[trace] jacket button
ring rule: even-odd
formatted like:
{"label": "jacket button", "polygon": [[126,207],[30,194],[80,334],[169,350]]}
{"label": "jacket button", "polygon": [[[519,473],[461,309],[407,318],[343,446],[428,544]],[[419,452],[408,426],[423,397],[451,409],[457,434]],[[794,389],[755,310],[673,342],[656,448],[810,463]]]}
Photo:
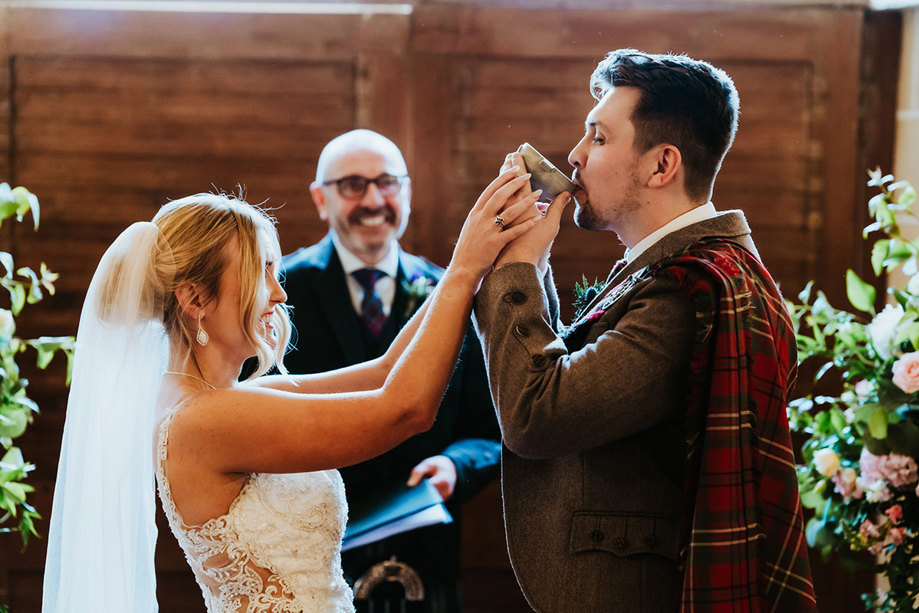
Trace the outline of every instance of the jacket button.
{"label": "jacket button", "polygon": [[524,324],[517,324],[515,327],[515,332],[521,337],[525,338],[529,336],[529,328]]}
{"label": "jacket button", "polygon": [[522,304],[526,302],[527,298],[526,294],[520,291],[515,291],[507,293],[502,297],[506,302],[514,304]]}
{"label": "jacket button", "polygon": [[591,541],[595,543],[599,543],[603,541],[605,537],[604,533],[601,530],[597,529],[591,532],[589,536],[590,536]]}
{"label": "jacket button", "polygon": [[545,366],[546,361],[546,357],[541,354],[536,354],[531,357],[531,363],[534,367],[541,368]]}

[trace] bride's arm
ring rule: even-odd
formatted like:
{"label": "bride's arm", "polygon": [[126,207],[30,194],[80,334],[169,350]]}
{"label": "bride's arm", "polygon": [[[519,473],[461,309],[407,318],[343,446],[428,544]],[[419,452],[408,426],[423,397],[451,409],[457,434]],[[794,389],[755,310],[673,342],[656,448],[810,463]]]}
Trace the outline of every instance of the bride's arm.
{"label": "bride's arm", "polygon": [[382,387],[390,371],[416,333],[432,300],[428,299],[401,330],[384,355],[374,359],[339,369],[320,373],[301,375],[271,375],[260,377],[243,385],[265,388],[294,393],[308,394],[329,393],[370,390]]}
{"label": "bride's arm", "polygon": [[[171,453],[193,456],[188,459],[217,472],[291,472],[316,470],[349,465],[379,455],[412,435],[431,426],[462,343],[475,289],[506,243],[534,226],[539,218],[535,208],[536,195],[517,199],[514,194],[528,177],[512,178],[512,173],[504,173],[485,190],[468,217],[454,252],[454,260],[429,300],[429,306],[419,319],[417,334],[410,338],[379,389],[331,394],[295,394],[268,388],[246,387],[202,393],[184,406],[175,417],[170,436]],[[498,213],[514,226],[501,231],[493,222]]]}

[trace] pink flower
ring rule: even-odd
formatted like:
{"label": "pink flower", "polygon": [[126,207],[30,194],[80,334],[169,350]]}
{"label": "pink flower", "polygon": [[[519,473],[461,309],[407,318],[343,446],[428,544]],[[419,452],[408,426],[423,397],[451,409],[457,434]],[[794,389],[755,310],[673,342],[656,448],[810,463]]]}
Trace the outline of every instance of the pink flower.
{"label": "pink flower", "polygon": [[894,453],[890,453],[886,458],[882,465],[882,473],[890,485],[897,488],[916,482],[919,477],[919,467],[912,457]]}
{"label": "pink flower", "polygon": [[890,519],[894,525],[898,524],[902,518],[902,506],[898,504],[892,506],[885,510],[885,513]]}
{"label": "pink flower", "polygon": [[894,527],[889,530],[887,536],[895,546],[899,545],[903,542],[906,532],[905,528],[899,527]]}
{"label": "pink flower", "polygon": [[867,539],[878,539],[880,535],[878,528],[874,523],[867,519],[859,526],[859,531],[860,535]]}
{"label": "pink flower", "polygon": [[[885,481],[895,488],[899,488],[914,483],[919,477],[919,468],[914,459],[909,456],[893,453],[887,455],[875,456],[863,448],[859,461],[859,466],[861,470],[861,485],[866,492],[873,490],[879,494],[881,488],[880,481]],[[869,494],[869,501],[889,500],[889,495],[880,497]]]}
{"label": "pink flower", "polygon": [[835,491],[843,496],[846,502],[853,498],[858,499],[862,497],[864,492],[857,478],[857,472],[852,468],[847,467],[839,470],[831,479],[835,486]]}
{"label": "pink flower", "polygon": [[868,481],[876,481],[882,477],[880,467],[883,456],[876,456],[869,452],[867,448],[863,448],[860,455],[859,462],[859,466],[863,478]]}
{"label": "pink flower", "polygon": [[894,384],[906,393],[911,394],[919,391],[919,352],[911,352],[902,355],[893,365],[892,370],[893,375],[892,380]]}

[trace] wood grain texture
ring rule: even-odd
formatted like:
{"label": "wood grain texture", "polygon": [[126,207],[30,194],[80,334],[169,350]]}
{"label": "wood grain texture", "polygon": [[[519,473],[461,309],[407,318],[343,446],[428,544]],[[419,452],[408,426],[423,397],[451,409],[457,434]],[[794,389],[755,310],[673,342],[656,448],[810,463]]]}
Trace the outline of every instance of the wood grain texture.
{"label": "wood grain texture", "polygon": [[[737,139],[716,183],[715,206],[744,209],[766,264],[788,295],[814,277],[836,304],[844,303],[843,270],[868,271],[860,232],[865,216],[864,165],[890,160],[898,21],[842,2],[814,3],[806,8],[724,8],[724,2],[704,2],[704,10],[642,9],[643,3],[620,1],[616,12],[593,0],[560,4],[547,0],[525,10],[513,3],[417,2],[412,15],[245,15],[0,8],[0,176],[30,187],[41,198],[43,218],[40,232],[7,224],[0,228],[0,248],[12,248],[19,262],[36,267],[41,260],[61,274],[57,294],[24,313],[20,334],[74,334],[85,290],[100,255],[115,236],[132,221],[150,219],[162,203],[197,191],[245,189],[249,200],[274,206],[284,252],[317,241],[326,231],[306,191],[323,144],[351,127],[369,127],[392,137],[403,150],[412,176],[413,212],[403,246],[445,266],[469,206],[496,173],[506,153],[527,140],[567,172],[567,154],[583,133],[583,119],[594,103],[588,91],[588,76],[605,51],[625,45],[655,52],[674,50],[711,61],[733,76],[741,96],[741,117]],[[513,580],[504,546],[496,484],[466,506],[463,587],[470,613],[527,611]],[[24,367],[43,412],[20,442],[35,464],[36,505],[48,515],[66,402],[60,363],[47,373]],[[565,315],[571,315],[571,286],[583,276],[602,279],[623,249],[614,235],[577,229],[568,216],[553,249],[553,264]],[[15,538],[0,534],[0,599],[19,613],[39,610],[43,541],[20,556]],[[203,611],[200,594],[171,535],[162,528],[157,560],[162,611]],[[821,611],[862,611],[857,595],[869,587],[832,567],[816,564]]]}

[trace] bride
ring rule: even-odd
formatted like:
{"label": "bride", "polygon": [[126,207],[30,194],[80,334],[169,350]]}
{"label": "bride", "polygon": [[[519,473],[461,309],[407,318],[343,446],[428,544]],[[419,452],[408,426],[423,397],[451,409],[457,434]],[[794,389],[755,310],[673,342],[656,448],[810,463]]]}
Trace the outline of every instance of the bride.
{"label": "bride", "polygon": [[[43,612],[155,612],[153,474],[168,521],[197,579],[210,613],[353,611],[352,596],[340,568],[340,540],[347,520],[343,484],[335,468],[367,460],[431,425],[462,341],[475,290],[505,245],[541,220],[534,195],[522,189],[528,177],[511,170],[500,175],[482,194],[466,220],[447,271],[431,297],[381,358],[327,374],[260,376],[276,364],[279,370],[291,331],[277,272],[281,253],[271,218],[245,202],[223,195],[199,194],[169,203],[151,221],[131,225],[104,254],[87,294],[81,319],[51,523],[44,586]],[[258,371],[243,384],[236,381],[244,360],[256,355]]]}

